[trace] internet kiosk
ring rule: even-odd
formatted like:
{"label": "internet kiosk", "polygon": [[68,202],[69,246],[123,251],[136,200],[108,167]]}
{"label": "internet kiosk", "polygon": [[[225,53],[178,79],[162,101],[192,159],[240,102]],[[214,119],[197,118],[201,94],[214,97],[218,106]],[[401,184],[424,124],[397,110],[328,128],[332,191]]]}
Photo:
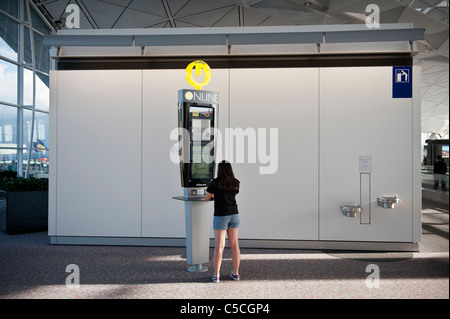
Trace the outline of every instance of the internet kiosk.
{"label": "internet kiosk", "polygon": [[[187,271],[194,272],[204,272],[209,269],[201,264],[209,262],[209,240],[211,207],[209,203],[204,201],[207,187],[214,177],[215,161],[214,148],[215,144],[214,133],[215,124],[217,120],[218,102],[218,92],[201,91],[201,86],[208,83],[211,75],[209,67],[204,61],[195,61],[190,64],[186,70],[187,81],[199,90],[182,89],[178,91],[178,124],[180,144],[180,169],[181,185],[184,189],[184,195],[172,198],[184,201],[185,205],[185,214],[187,261],[190,266]],[[197,76],[203,70],[206,78],[202,84],[193,81],[191,71],[195,66]]]}

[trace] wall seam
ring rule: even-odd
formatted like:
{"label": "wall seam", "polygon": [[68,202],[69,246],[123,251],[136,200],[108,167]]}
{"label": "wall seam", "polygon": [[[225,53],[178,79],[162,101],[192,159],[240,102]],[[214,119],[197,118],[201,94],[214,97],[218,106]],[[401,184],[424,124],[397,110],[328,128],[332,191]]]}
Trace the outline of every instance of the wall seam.
{"label": "wall seam", "polygon": [[[55,106],[56,111],[55,118],[54,117],[56,134],[55,143],[55,148],[56,148],[53,152],[55,160],[55,171],[54,169],[55,175],[56,175],[54,180],[55,182],[55,208],[54,206],[55,214],[55,236],[59,235],[58,234],[58,179],[58,154],[57,154],[59,147],[58,149],[59,131],[59,120],[58,122],[59,116],[59,109],[58,111],[59,105],[59,75],[56,71],[56,108]],[[49,117],[50,119],[50,114]]]}
{"label": "wall seam", "polygon": [[143,93],[144,89],[144,75],[143,77],[144,70],[141,70],[141,97],[140,104],[141,112],[140,116],[141,126],[141,130],[140,153],[141,151],[140,158],[140,208],[141,212],[140,229],[140,236],[143,237],[143,150],[144,128],[143,123],[144,109],[143,111],[144,105],[144,97]]}
{"label": "wall seam", "polygon": [[321,130],[320,131],[321,125],[321,118],[320,114],[321,98],[320,100],[321,94],[321,82],[320,78],[321,74],[321,70],[322,69],[318,68],[318,108],[317,112],[318,116],[317,123],[318,121],[318,132],[317,136],[318,154],[318,186],[318,190],[317,188],[318,194],[317,200],[318,202],[318,223],[317,228],[318,232],[317,237],[319,241],[320,239],[320,178],[321,158],[321,154],[320,150],[321,144],[320,145],[321,140],[320,136]]}

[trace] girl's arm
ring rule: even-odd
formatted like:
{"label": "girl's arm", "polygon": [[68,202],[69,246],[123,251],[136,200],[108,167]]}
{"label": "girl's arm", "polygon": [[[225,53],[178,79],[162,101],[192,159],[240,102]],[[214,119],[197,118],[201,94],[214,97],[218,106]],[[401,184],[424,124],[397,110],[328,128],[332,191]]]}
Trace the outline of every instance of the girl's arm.
{"label": "girl's arm", "polygon": [[206,192],[205,201],[211,201],[209,200],[213,199],[214,195],[210,193]]}

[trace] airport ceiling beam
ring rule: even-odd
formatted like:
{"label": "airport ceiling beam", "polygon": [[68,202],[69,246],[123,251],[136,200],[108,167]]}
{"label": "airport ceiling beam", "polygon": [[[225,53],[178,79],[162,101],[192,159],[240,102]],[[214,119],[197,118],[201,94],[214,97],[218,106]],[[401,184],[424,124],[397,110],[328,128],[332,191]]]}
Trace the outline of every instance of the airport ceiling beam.
{"label": "airport ceiling beam", "polygon": [[172,29],[168,32],[150,30],[146,32],[142,30],[102,30],[102,32],[91,32],[99,30],[66,30],[55,35],[44,36],[44,44],[50,46],[187,46],[220,45],[286,44],[325,43],[377,42],[400,41],[415,41],[424,39],[425,30],[421,28],[403,27],[395,26],[391,28],[369,29],[364,26],[360,26],[324,28],[324,26],[310,27],[295,27],[287,28],[283,27],[257,28],[252,27],[234,28],[212,28],[206,29],[198,28],[194,30]]}
{"label": "airport ceiling beam", "polygon": [[393,41],[407,41],[424,40],[424,29],[391,30],[381,30],[373,30],[364,32],[358,31],[348,31],[342,32],[338,31],[325,33],[325,43],[335,43],[358,42],[370,42]]}
{"label": "airport ceiling beam", "polygon": [[115,35],[55,35],[53,36],[44,36],[44,45],[51,46],[133,46],[133,36]]}

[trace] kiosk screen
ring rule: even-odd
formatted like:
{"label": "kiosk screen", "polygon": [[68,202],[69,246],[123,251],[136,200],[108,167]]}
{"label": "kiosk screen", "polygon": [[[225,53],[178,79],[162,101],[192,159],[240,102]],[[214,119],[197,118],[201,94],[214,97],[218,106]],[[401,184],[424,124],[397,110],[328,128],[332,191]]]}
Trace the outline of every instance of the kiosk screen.
{"label": "kiosk screen", "polygon": [[212,121],[205,119],[193,119],[192,122],[192,139],[194,142],[197,141],[210,141],[211,137],[210,130],[210,122]]}
{"label": "kiosk screen", "polygon": [[195,106],[191,106],[189,109],[189,116],[191,140],[191,157],[190,180],[199,182],[202,181],[208,182],[212,179],[213,161],[213,134],[212,130],[214,125],[214,109],[209,107]]}
{"label": "kiosk screen", "polygon": [[[192,148],[192,154],[191,175],[192,179],[197,180],[202,180],[206,179],[206,180],[210,179],[210,163],[212,160],[211,152],[211,148],[209,144],[204,145],[194,145]],[[208,161],[207,163],[205,160],[205,156]]]}

